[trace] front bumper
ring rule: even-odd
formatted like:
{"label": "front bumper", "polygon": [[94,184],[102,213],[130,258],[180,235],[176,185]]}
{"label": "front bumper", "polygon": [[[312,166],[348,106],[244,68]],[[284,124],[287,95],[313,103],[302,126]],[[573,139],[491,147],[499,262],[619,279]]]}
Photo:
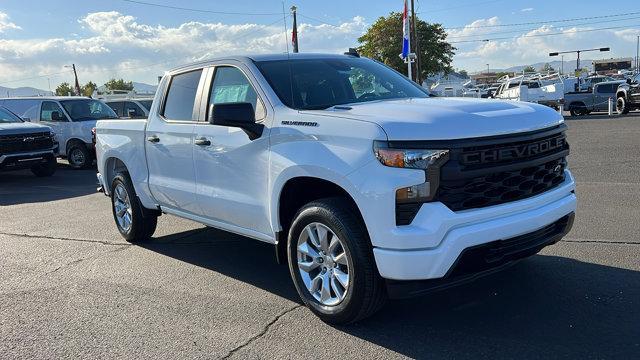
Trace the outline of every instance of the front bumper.
{"label": "front bumper", "polygon": [[530,198],[485,208],[453,212],[440,203],[425,203],[410,226],[396,227],[391,238],[387,238],[383,246],[374,246],[373,252],[380,275],[385,279],[396,280],[420,280],[444,278],[452,268],[465,249],[499,240],[507,240],[539,230],[575,212],[576,208],[575,184],[570,172],[566,171],[565,181],[551,190]]}
{"label": "front bumper", "polygon": [[386,281],[388,296],[396,299],[416,296],[458,285],[495,272],[511,265],[519,260],[537,253],[544,247],[554,244],[562,239],[572,228],[574,219],[574,213],[570,213],[551,224],[532,232],[505,240],[498,240],[464,249],[445,276],[438,279],[404,281],[390,280]]}
{"label": "front bumper", "polygon": [[0,171],[10,171],[28,169],[34,166],[47,163],[50,161],[55,160],[55,148],[52,149],[30,152],[6,154],[0,156]]}

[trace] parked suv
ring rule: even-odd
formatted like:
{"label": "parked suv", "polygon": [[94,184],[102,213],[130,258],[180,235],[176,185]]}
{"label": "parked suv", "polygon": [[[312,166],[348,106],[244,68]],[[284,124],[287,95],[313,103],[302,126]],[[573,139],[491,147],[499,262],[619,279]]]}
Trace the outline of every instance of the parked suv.
{"label": "parked suv", "polygon": [[123,119],[145,119],[149,115],[149,111],[151,107],[153,99],[142,99],[114,99],[104,100],[105,103],[114,110],[119,117]]}
{"label": "parked suv", "polygon": [[92,167],[94,156],[91,131],[95,126],[97,120],[104,119],[114,119],[118,118],[113,110],[101,101],[85,97],[32,97],[30,98],[10,98],[0,99],[0,105],[4,106],[20,116],[25,120],[50,126],[56,134],[60,145],[60,156],[67,159],[72,167],[80,169]]}
{"label": "parked suv", "polygon": [[42,125],[25,122],[9,110],[0,105],[0,171],[7,171],[25,169],[30,169],[36,176],[41,177],[51,176],[56,172],[56,154],[58,145],[55,139],[55,135],[50,127]]}
{"label": "parked suv", "polygon": [[533,254],[558,241],[570,230],[576,206],[575,183],[565,161],[569,152],[562,115],[547,107],[531,103],[463,98],[431,98],[421,87],[385,65],[352,53],[348,55],[286,54],[232,57],[180,67],[167,73],[161,82],[147,120],[99,121],[97,127],[98,180],[111,201],[114,222],[127,241],[142,241],[153,235],[160,213],[169,213],[274,245],[278,259],[288,263],[292,280],[303,302],[322,319],[335,324],[360,320],[379,309],[386,298],[413,296],[476,277]]}
{"label": "parked suv", "polygon": [[625,114],[632,110],[636,109],[640,109],[640,72],[633,77],[627,80],[626,83],[621,84],[618,89],[617,96],[616,109],[618,114]]}

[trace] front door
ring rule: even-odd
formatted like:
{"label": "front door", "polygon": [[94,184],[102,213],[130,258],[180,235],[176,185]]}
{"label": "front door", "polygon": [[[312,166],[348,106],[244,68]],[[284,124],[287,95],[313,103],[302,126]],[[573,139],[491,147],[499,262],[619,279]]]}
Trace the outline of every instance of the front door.
{"label": "front door", "polygon": [[[272,232],[269,221],[268,210],[268,127],[264,131],[262,137],[252,141],[242,129],[223,126],[211,125],[206,122],[201,122],[194,128],[194,138],[197,144],[194,153],[197,198],[202,216],[224,227],[250,235],[255,230],[254,237],[262,238],[260,234],[271,236]],[[208,94],[207,103],[200,106],[208,115],[202,119],[207,119],[211,107],[222,103],[247,102],[253,105],[256,115],[256,121],[265,123],[268,116],[266,108],[257,89],[256,82],[243,69],[241,64],[227,64],[216,66],[212,72],[204,94]]]}
{"label": "front door", "polygon": [[196,102],[203,71],[200,69],[174,75],[170,78],[160,111],[153,114],[149,117],[145,138],[147,160],[149,171],[149,188],[159,205],[195,214],[197,206],[195,202],[195,176],[193,164],[193,155],[194,145],[192,136],[195,123],[199,116]]}
{"label": "front door", "polygon": [[39,117],[40,122],[52,128],[52,129],[56,134],[56,138],[59,144],[60,148],[59,150],[61,154],[66,155],[66,144],[70,135],[70,121],[58,103],[54,101],[43,101],[41,105]]}

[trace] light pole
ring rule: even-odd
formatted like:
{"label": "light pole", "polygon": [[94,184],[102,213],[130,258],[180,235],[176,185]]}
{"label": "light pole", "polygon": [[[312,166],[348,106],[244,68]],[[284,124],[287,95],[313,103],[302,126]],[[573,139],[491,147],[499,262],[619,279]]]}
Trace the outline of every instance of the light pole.
{"label": "light pole", "polygon": [[640,35],[638,35],[637,37],[637,41],[636,60],[636,70],[639,74],[640,72]]}
{"label": "light pole", "polygon": [[557,52],[553,52],[549,53],[549,56],[557,56],[560,54],[575,53],[577,54],[576,71],[577,72],[581,71],[580,70],[580,54],[583,52],[598,51],[603,52],[610,51],[610,47],[605,47],[601,48],[587,49],[577,50],[567,51]]}
{"label": "light pole", "polygon": [[487,76],[490,72],[490,69],[489,64],[485,64],[487,65]]}
{"label": "light pole", "polygon": [[561,75],[565,74],[564,73],[563,69],[564,65],[564,55],[561,55]]}

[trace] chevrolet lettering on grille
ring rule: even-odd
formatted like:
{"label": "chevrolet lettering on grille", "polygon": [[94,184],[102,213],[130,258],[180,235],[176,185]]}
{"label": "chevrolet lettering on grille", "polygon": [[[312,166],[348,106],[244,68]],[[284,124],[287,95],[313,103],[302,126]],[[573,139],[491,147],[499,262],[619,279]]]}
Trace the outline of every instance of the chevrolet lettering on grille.
{"label": "chevrolet lettering on grille", "polygon": [[462,162],[467,165],[472,165],[499,162],[522,159],[528,158],[565,148],[565,136],[559,136],[535,142],[519,145],[497,148],[467,152],[462,155]]}

